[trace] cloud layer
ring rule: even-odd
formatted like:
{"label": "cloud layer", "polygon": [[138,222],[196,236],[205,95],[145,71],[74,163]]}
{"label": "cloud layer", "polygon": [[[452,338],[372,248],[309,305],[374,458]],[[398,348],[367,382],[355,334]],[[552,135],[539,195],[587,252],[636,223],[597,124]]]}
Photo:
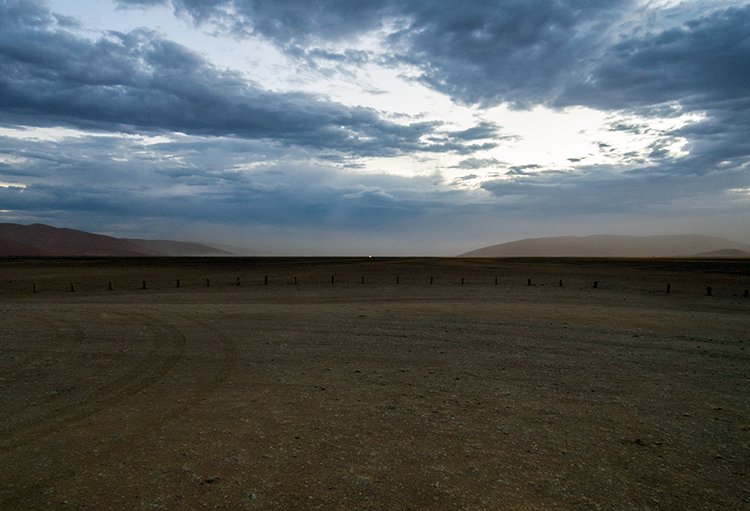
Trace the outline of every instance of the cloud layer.
{"label": "cloud layer", "polygon": [[[226,41],[262,41],[284,54],[285,72],[297,72],[300,81],[315,79],[353,83],[380,72],[397,87],[423,87],[426,94],[449,98],[452,110],[408,114],[367,105],[367,98],[377,94],[368,81],[354,101],[337,101],[313,88],[251,79],[247,71],[213,64],[209,53],[179,43],[152,26],[120,30],[88,26],[73,12],[55,13],[42,2],[11,0],[0,3],[0,221],[69,219],[69,226],[122,234],[164,236],[203,225],[232,239],[238,233],[277,232],[276,251],[305,252],[305,244],[282,240],[284,233],[311,232],[334,252],[363,246],[363,237],[398,252],[435,253],[456,252],[518,236],[593,233],[605,228],[616,232],[653,233],[653,229],[714,233],[750,242],[750,93],[750,5],[733,1],[669,3],[527,0],[447,2],[435,0],[377,0],[363,4],[342,0],[291,1],[229,0],[117,0],[118,9],[166,9],[198,31]],[[502,108],[521,114],[541,108],[562,112],[588,109],[608,115],[607,130],[589,135],[596,154],[571,153],[558,165],[549,165],[544,142],[522,162],[507,163],[511,148],[530,130],[502,119]],[[615,136],[652,138],[645,152],[611,145]]]}
{"label": "cloud layer", "polygon": [[93,41],[66,31],[63,21],[32,2],[10,2],[0,6],[0,64],[5,72],[0,85],[0,114],[5,122],[40,126],[61,125],[109,131],[140,132],[178,132],[197,135],[231,136],[249,139],[265,139],[280,143],[360,155],[391,155],[409,151],[465,151],[466,134],[458,134],[457,141],[449,136],[439,144],[427,144],[419,140],[439,127],[432,123],[399,124],[387,121],[371,108],[349,107],[309,94],[294,92],[272,92],[248,80],[236,72],[218,69],[194,52],[149,30],[141,29],[127,33],[111,32]]}

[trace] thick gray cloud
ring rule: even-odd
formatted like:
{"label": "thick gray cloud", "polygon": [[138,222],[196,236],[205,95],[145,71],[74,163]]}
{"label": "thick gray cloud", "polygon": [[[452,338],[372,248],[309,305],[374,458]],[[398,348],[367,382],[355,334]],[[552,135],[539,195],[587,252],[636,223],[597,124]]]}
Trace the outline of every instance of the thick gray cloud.
{"label": "thick gray cloud", "polygon": [[691,156],[672,169],[676,172],[700,173],[741,167],[750,157],[750,79],[750,5],[739,8],[730,8],[691,20],[676,28],[624,41],[608,48],[585,82],[569,89],[561,96],[560,101],[569,104],[587,104],[603,108],[627,109],[655,115],[670,115],[670,107],[676,114],[691,112],[704,116],[703,120],[675,130],[674,134],[688,139]]}
{"label": "thick gray cloud", "polygon": [[598,105],[608,108],[636,108],[676,101],[686,108],[695,109],[714,107],[723,102],[747,99],[750,76],[750,5],[739,8],[730,8],[688,21],[682,26],[642,37],[625,40],[608,48],[585,81],[572,87],[563,98],[570,102]]}
{"label": "thick gray cloud", "polygon": [[[159,3],[172,4],[177,12],[189,15],[198,23],[217,22],[237,34],[259,34],[276,41],[283,45],[306,44],[314,41],[337,40],[355,36],[365,31],[380,27],[384,20],[401,15],[401,10],[408,2],[401,4],[393,0],[378,0],[363,2],[353,2],[349,0],[310,0],[302,2],[291,0],[174,0]],[[123,5],[141,2],[128,0],[120,0]]]}
{"label": "thick gray cloud", "polygon": [[[389,36],[395,58],[408,61],[423,70],[423,81],[463,102],[488,104],[502,102],[525,104],[566,102],[610,108],[630,108],[677,100],[690,101],[695,94],[714,97],[745,95],[748,72],[749,7],[720,9],[721,4],[702,6],[709,14],[700,18],[695,8],[696,17],[683,25],[660,32],[657,27],[639,36],[634,23],[627,24],[628,16],[636,16],[640,5],[633,1],[554,0],[469,0],[458,6],[439,0],[376,0],[362,3],[344,0],[288,1],[239,0],[165,0],[160,4],[172,4],[177,11],[186,13],[199,23],[216,22],[232,17],[230,28],[261,35],[296,53],[300,43],[307,45],[350,38],[393,22],[399,28]],[[346,52],[335,55],[315,47],[307,53],[325,53],[327,58],[352,59]],[[144,4],[143,0],[120,0],[121,5]],[[359,51],[355,58],[367,58]]]}
{"label": "thick gray cloud", "polygon": [[[172,5],[177,12],[185,13],[199,23],[217,23],[237,34],[257,34],[267,38],[294,54],[300,54],[301,47],[356,38],[361,33],[387,27],[396,27],[389,40],[394,60],[410,63],[423,70],[423,81],[463,102],[484,104],[508,101],[521,104],[549,101],[566,83],[580,79],[581,69],[613,38],[609,29],[633,5],[633,1],[543,0],[464,1],[460,6],[440,0],[377,0],[365,2],[353,2],[346,0],[319,0],[304,2],[289,0],[212,0],[208,2],[189,0],[173,0],[159,3]],[[121,5],[142,4],[141,0],[120,0]]]}
{"label": "thick gray cloud", "polygon": [[0,120],[25,125],[68,125],[91,129],[131,131],[171,131],[205,135],[260,139],[360,155],[392,155],[415,150],[466,152],[473,149],[464,146],[465,136],[448,137],[437,143],[426,144],[419,140],[438,127],[435,123],[396,124],[382,119],[376,111],[362,107],[348,107],[309,94],[269,92],[248,81],[238,73],[218,70],[195,53],[150,31],[140,30],[127,33],[114,32],[95,41],[75,36],[59,27],[55,17],[33,2],[10,2],[0,5],[0,65],[4,71],[0,83]]}
{"label": "thick gray cloud", "polygon": [[416,2],[412,24],[392,36],[394,44],[410,48],[403,58],[423,70],[423,80],[433,87],[447,93],[461,102],[487,104],[506,102],[522,105],[549,102],[565,84],[580,77],[581,68],[607,40],[608,33],[604,28],[630,2],[612,1],[586,1],[521,0],[497,2],[463,2],[460,9],[446,2]]}

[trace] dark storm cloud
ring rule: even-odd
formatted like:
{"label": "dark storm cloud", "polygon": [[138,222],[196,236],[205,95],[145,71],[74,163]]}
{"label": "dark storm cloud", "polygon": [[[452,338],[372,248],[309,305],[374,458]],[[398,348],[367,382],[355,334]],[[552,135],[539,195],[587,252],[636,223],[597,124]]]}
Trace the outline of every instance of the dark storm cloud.
{"label": "dark storm cloud", "polygon": [[438,126],[433,123],[396,124],[383,120],[375,110],[362,107],[348,107],[304,93],[277,93],[266,91],[234,72],[218,70],[190,50],[146,30],[123,33],[113,32],[93,42],[59,29],[54,17],[33,2],[9,2],[0,5],[0,66],[4,70],[0,82],[0,117],[4,122],[25,125],[67,125],[91,129],[133,131],[174,131],[194,134],[261,139],[361,155],[390,155],[423,149],[434,151],[467,151],[460,140],[449,139],[440,143],[426,145],[419,140]]}
{"label": "dark storm cloud", "polygon": [[[277,41],[283,45],[292,45],[298,43],[306,45],[315,41],[344,39],[381,26],[384,20],[394,15],[399,15],[399,2],[391,0],[378,0],[363,2],[354,2],[350,0],[309,0],[304,2],[289,0],[172,0],[172,4],[177,12],[185,12],[199,23],[209,21],[218,22],[238,34],[256,33]],[[131,3],[126,0],[120,4]]]}
{"label": "dark storm cloud", "polygon": [[[719,10],[661,32],[648,25],[645,37],[626,24],[627,16],[637,16],[639,8],[634,1],[546,0],[464,1],[458,9],[454,4],[438,0],[376,0],[362,3],[343,0],[290,1],[234,0],[191,1],[171,0],[173,7],[201,23],[219,20],[231,13],[236,25],[274,41],[282,48],[330,59],[367,61],[365,53],[335,52],[314,47],[316,43],[342,40],[392,23],[398,29],[388,38],[394,59],[411,63],[422,71],[422,81],[462,102],[488,104],[508,102],[520,105],[545,104],[571,104],[623,109],[653,106],[676,100],[693,108],[702,107],[703,101],[745,97],[750,55],[750,6]],[[707,5],[704,10],[716,10],[719,6]],[[689,15],[700,11],[684,9]],[[130,0],[121,0],[121,4],[134,3]]]}
{"label": "dark storm cloud", "polygon": [[[667,116],[693,112],[704,116],[703,120],[690,124],[672,133],[688,140],[691,155],[676,172],[706,172],[729,160],[750,157],[750,93],[747,85],[750,81],[750,6],[723,10],[686,22],[682,26],[639,38],[624,41],[608,49],[597,66],[593,68],[586,82],[568,90],[560,97],[560,101],[569,104],[585,103],[602,108],[627,109],[653,115]],[[612,128],[638,133],[641,127],[621,124]]]}
{"label": "dark storm cloud", "polygon": [[[422,81],[466,103],[496,103],[506,101],[522,104],[545,102],[570,81],[579,79],[582,65],[594,57],[610,35],[606,29],[631,5],[632,1],[548,0],[464,1],[460,6],[440,0],[377,0],[366,2],[352,2],[348,0],[317,0],[313,1],[213,0],[208,2],[188,0],[172,0],[175,11],[189,14],[197,23],[215,22],[238,34],[259,34],[291,52],[321,52],[308,47],[327,42],[350,39],[362,33],[390,25],[398,29],[388,37],[394,61],[408,62],[423,71]],[[127,0],[120,0],[123,6],[134,2]],[[335,56],[326,52],[324,58]]]}
{"label": "dark storm cloud", "polygon": [[586,82],[576,89],[568,91],[566,99],[576,103],[600,104],[608,108],[630,108],[677,101],[684,107],[695,109],[706,108],[721,102],[748,98],[748,82],[750,78],[750,5],[739,8],[731,8],[689,21],[682,26],[644,37],[624,41],[611,47],[606,51]]}
{"label": "dark storm cloud", "polygon": [[596,49],[606,42],[607,31],[602,29],[631,2],[609,1],[579,1],[526,0],[497,2],[463,2],[458,10],[453,4],[442,2],[418,2],[414,11],[411,25],[391,37],[394,44],[409,47],[409,53],[401,57],[423,70],[422,81],[464,103],[493,104],[507,102],[521,106],[549,102],[565,84],[580,77],[581,68],[596,53]]}

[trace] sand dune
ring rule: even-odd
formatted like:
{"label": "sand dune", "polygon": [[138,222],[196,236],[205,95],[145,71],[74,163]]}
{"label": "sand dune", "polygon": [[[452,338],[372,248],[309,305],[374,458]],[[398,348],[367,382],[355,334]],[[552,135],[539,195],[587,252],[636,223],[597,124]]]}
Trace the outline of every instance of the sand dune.
{"label": "sand dune", "polygon": [[686,257],[710,254],[715,257],[739,257],[736,252],[724,252],[728,250],[733,251],[750,252],[750,245],[710,236],[697,235],[630,236],[610,235],[594,235],[582,237],[552,237],[525,239],[481,248],[462,254],[466,257]]}
{"label": "sand dune", "polygon": [[7,256],[43,256],[44,252],[42,249],[10,239],[0,239],[0,254]]}
{"label": "sand dune", "polygon": [[158,240],[123,239],[71,229],[59,228],[42,224],[25,225],[8,223],[1,223],[0,228],[0,256],[96,256],[216,256],[231,255],[230,253],[204,245],[174,241]]}
{"label": "sand dune", "polygon": [[743,250],[737,249],[721,249],[707,252],[703,252],[695,254],[695,257],[702,258],[750,258],[750,251]]}
{"label": "sand dune", "polygon": [[126,238],[124,240],[135,244],[151,251],[170,256],[186,256],[190,257],[197,256],[227,256],[234,255],[230,252],[207,245],[189,242],[184,242],[168,240],[158,240],[130,239]]}

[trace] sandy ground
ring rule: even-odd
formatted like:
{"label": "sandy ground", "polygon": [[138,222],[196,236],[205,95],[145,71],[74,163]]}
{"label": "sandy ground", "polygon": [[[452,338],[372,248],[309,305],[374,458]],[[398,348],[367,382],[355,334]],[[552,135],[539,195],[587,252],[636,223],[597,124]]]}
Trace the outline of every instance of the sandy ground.
{"label": "sandy ground", "polygon": [[258,509],[391,510],[706,509],[750,509],[750,300],[742,295],[750,285],[749,261],[365,259],[0,260],[0,509]]}

